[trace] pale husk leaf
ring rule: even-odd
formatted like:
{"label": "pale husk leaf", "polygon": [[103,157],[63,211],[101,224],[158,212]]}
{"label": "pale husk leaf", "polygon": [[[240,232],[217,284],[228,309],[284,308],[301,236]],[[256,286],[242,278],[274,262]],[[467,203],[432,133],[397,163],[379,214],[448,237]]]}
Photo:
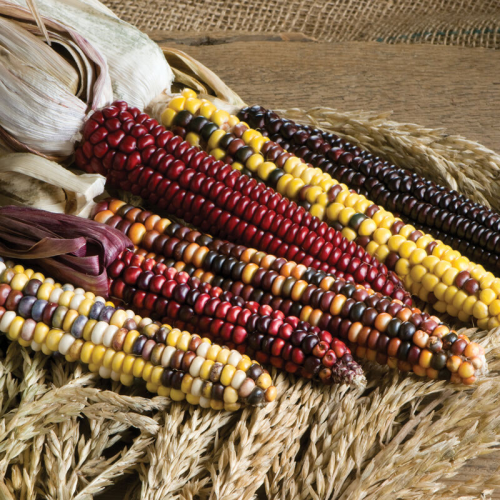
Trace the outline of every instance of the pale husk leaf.
{"label": "pale husk leaf", "polygon": [[[131,105],[144,109],[151,100],[165,90],[170,90],[173,74],[158,45],[133,26],[121,20],[96,0],[37,0],[37,6],[40,12],[73,28],[86,38],[100,50],[107,60],[110,75],[113,85],[113,99],[123,99]],[[25,0],[14,0],[20,5],[26,6]]]}
{"label": "pale husk leaf", "polygon": [[178,71],[181,83],[189,77],[198,81],[198,88],[194,89],[200,91],[207,89],[224,101],[240,108],[244,106],[243,100],[220,79],[215,73],[198,61],[184,52],[180,50],[172,48],[163,48],[163,52],[169,64]]}
{"label": "pale husk leaf", "polygon": [[0,46],[4,47],[21,60],[28,64],[42,67],[49,75],[58,80],[74,94],[77,94],[79,83],[79,75],[72,65],[39,38],[26,32],[26,30],[19,24],[6,18],[0,18]]}
{"label": "pale husk leaf", "polygon": [[58,164],[36,155],[25,153],[14,153],[0,157],[0,205],[15,205],[41,209],[57,213],[63,213],[88,217],[90,211],[94,205],[94,198],[98,196],[104,192],[105,178],[97,174],[89,174],[77,175]]}
{"label": "pale husk leaf", "polygon": [[[41,49],[39,42],[33,42],[34,36],[41,37],[43,33],[34,22],[33,14],[27,9],[4,0],[0,0],[0,16],[17,22],[16,38],[24,41],[5,43],[5,47],[0,47],[0,141],[8,150],[33,152],[52,159],[63,160],[72,154],[74,140],[78,135],[88,111],[109,103],[112,99],[112,89],[105,59],[98,49],[78,32],[48,17],[41,18],[51,40],[63,46],[68,56],[75,64],[78,82],[69,71],[65,80],[57,76],[66,70],[68,64],[56,51]],[[75,92],[85,94],[86,103],[75,96]],[[36,47],[35,52],[29,55],[29,45]],[[6,45],[15,45],[14,53],[9,50]],[[43,57],[36,57],[36,51],[43,52]]]}

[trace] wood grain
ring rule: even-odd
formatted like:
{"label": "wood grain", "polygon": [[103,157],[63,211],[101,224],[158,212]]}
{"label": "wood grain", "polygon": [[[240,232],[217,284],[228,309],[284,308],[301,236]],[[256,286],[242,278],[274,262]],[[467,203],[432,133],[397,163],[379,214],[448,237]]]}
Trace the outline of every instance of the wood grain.
{"label": "wood grain", "polygon": [[178,48],[197,58],[215,72],[249,104],[257,103],[267,107],[279,108],[328,106],[343,111],[361,110],[379,112],[393,111],[393,120],[414,123],[435,128],[443,128],[451,134],[459,134],[500,152],[500,128],[497,124],[500,111],[500,51],[476,48],[448,47],[428,45],[389,45],[377,43],[329,43],[269,41],[252,40],[250,35],[245,35],[244,42],[231,35],[224,44],[222,34],[201,35],[201,45],[195,46],[192,35],[180,39],[181,44],[172,44],[172,34],[164,35],[155,31],[152,36],[161,43]]}
{"label": "wood grain", "polygon": [[[500,52],[477,49],[423,45],[388,45],[364,43],[342,43],[336,44],[318,43],[293,37],[277,36],[190,33],[175,39],[171,33],[154,32],[150,35],[161,44],[177,47],[198,59],[214,71],[247,102],[277,108],[329,106],[342,111],[359,110],[381,112],[392,110],[394,120],[412,122],[435,128],[443,127],[449,133],[462,135],[500,152],[500,128],[497,123],[500,112]],[[496,471],[500,462],[500,452],[484,457],[480,457],[466,464],[457,476],[444,482],[449,484],[469,481],[480,470]],[[129,476],[124,483],[119,483],[99,497],[105,500],[122,499],[124,488],[135,480]],[[491,500],[500,500],[500,490],[491,496]]]}

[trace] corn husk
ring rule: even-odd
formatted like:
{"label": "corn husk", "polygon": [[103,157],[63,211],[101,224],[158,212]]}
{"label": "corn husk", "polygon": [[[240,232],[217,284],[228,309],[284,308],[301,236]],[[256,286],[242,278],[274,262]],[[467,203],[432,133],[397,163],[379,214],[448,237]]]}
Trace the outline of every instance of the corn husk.
{"label": "corn husk", "polygon": [[104,192],[105,178],[97,174],[89,174],[77,175],[56,163],[35,155],[26,153],[14,153],[0,157],[0,205],[12,205],[43,209],[51,212],[78,215],[87,218],[94,204],[94,199]]}
{"label": "corn husk", "polygon": [[[123,99],[133,106],[144,109],[151,100],[165,90],[169,91],[174,76],[158,45],[147,36],[131,25],[121,20],[110,10],[96,0],[36,0],[36,6],[40,13],[61,22],[77,31],[93,44],[104,56],[108,64],[109,72],[113,85],[113,99]],[[27,0],[13,0],[20,5],[27,6]]]}
{"label": "corn husk", "polygon": [[175,75],[175,82],[181,87],[189,87],[201,94],[214,95],[226,103],[240,108],[245,105],[244,101],[217,76],[214,72],[198,61],[184,52],[180,50],[172,48],[163,48],[163,52]]}
{"label": "corn husk", "polygon": [[[4,0],[0,0],[0,12],[2,35],[0,39],[0,141],[4,148],[14,151],[24,151],[36,153],[55,160],[63,160],[73,153],[73,144],[89,111],[109,103],[113,97],[111,84],[105,59],[98,49],[78,32],[53,19],[41,16],[45,29],[39,28],[31,11]],[[44,31],[48,36],[53,48],[46,45]],[[65,57],[59,55],[60,50]]]}

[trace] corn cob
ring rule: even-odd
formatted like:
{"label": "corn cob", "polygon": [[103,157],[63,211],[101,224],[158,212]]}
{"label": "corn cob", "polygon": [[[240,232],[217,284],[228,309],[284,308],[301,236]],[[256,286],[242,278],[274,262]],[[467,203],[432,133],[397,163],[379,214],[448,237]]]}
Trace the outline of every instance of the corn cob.
{"label": "corn cob", "polygon": [[[260,264],[266,254],[239,245],[236,249],[236,245],[223,240],[215,239],[164,218],[155,215],[148,211],[143,211],[118,200],[107,200],[100,203],[94,211],[94,220],[107,224],[118,229],[128,236],[135,245],[160,254],[167,258],[175,256],[179,261],[183,257],[188,263],[195,262],[198,267],[202,267],[207,271],[212,271],[217,274],[226,258],[221,257],[220,252],[239,260],[240,262]],[[283,276],[287,277],[293,274],[293,278],[305,280],[309,283],[315,282],[319,283],[329,275],[321,271],[292,263],[283,270]],[[347,281],[361,281],[361,276],[357,274],[357,280],[349,273],[337,270],[334,277],[343,278]],[[348,262],[350,258],[349,254],[343,253],[339,261]],[[232,261],[225,264],[232,267],[227,270],[228,274],[237,263]],[[275,261],[276,257],[270,255],[264,262],[264,268],[269,260]],[[286,259],[280,258],[277,263],[284,263]],[[155,255],[155,259],[160,262],[159,256]],[[330,279],[331,285],[335,280]],[[146,223],[138,222],[140,219]],[[339,267],[344,268],[345,263]],[[359,284],[365,285],[366,281]]]}
{"label": "corn cob", "polygon": [[[206,230],[282,256],[292,257],[305,265],[333,272],[340,256],[336,248],[344,248],[347,254],[360,256],[348,263],[352,275],[356,271],[377,290],[389,295],[401,296],[402,287],[398,278],[375,260],[366,256],[364,251],[355,244],[348,244],[339,233],[312,217],[303,209],[270,190],[258,189],[253,181],[194,148],[144,115],[122,103],[116,105],[94,114],[85,126],[83,143],[76,153],[77,164],[85,170],[106,173],[111,183],[141,196],[161,208],[165,208]],[[127,135],[120,125],[132,135]]]}
{"label": "corn cob", "polygon": [[[147,383],[148,390],[172,397],[177,400],[186,398],[191,403],[218,409],[237,410],[241,404],[258,405],[275,400],[276,390],[268,373],[258,364],[236,351],[230,351],[196,335],[152,323],[149,319],[135,316],[129,312],[105,305],[102,300],[96,300],[81,290],[75,292],[70,285],[58,287],[38,273],[17,266],[1,272],[0,299],[0,331],[6,333],[10,339],[48,354],[59,351],[69,361],[81,360],[103,377],[119,380],[125,385],[131,385],[135,377],[142,377]],[[59,302],[52,303],[41,297],[47,297],[59,295]]]}
{"label": "corn cob", "polygon": [[328,173],[334,178],[351,186],[359,193],[371,199],[388,210],[401,213],[437,238],[442,238],[441,233],[456,237],[462,244],[461,253],[489,267],[492,272],[500,271],[500,215],[454,191],[445,188],[423,178],[417,174],[397,167],[381,160],[336,136],[308,126],[301,126],[290,120],[283,120],[275,113],[258,106],[242,109],[238,115],[239,119],[249,122],[250,126],[262,132],[265,130],[281,147]]}
{"label": "corn cob", "polygon": [[295,318],[285,318],[283,313],[255,303],[240,301],[231,302],[232,295],[206,284],[202,285],[196,278],[191,278],[185,273],[178,273],[175,269],[160,265],[151,260],[145,260],[127,250],[121,259],[108,268],[108,272],[113,281],[110,288],[113,295],[152,315],[156,314],[165,320],[174,321],[180,320],[184,324],[192,324],[196,330],[207,334],[212,337],[220,336],[237,346],[247,342],[258,342],[260,346],[274,344],[277,336],[282,340],[275,345],[282,347],[275,352],[275,357],[283,358],[277,366],[291,373],[299,372],[301,376],[309,378],[317,376],[325,383],[341,382],[358,383],[362,376],[359,366],[353,362],[350,352],[342,342],[336,342],[332,350],[332,336],[327,332],[314,327]]}
{"label": "corn cob", "polygon": [[[422,233],[364,197],[349,190],[345,184],[340,184],[328,174],[302,163],[302,159],[293,156],[255,130],[250,129],[236,117],[231,116],[226,120],[218,115],[221,130],[217,132],[232,130],[255,153],[251,162],[248,158],[246,165],[262,178],[268,178],[275,169],[284,170],[289,176],[282,175],[276,189],[292,198],[299,197],[312,203],[310,212],[332,224],[339,223],[343,226],[342,234],[350,241],[355,240],[364,247],[370,255],[374,255],[402,278],[406,288],[423,300],[431,303],[438,312],[445,312],[465,322],[476,321],[478,327],[491,329],[500,326],[500,280],[492,274],[448,246],[426,234]],[[191,98],[190,110],[196,108],[191,102],[203,102],[191,97],[181,96],[172,101],[163,115],[165,124],[171,123]],[[219,111],[212,103],[204,103],[203,116],[210,118]],[[213,138],[209,149],[226,135]],[[266,169],[259,170],[258,166],[266,163]],[[240,143],[236,149],[243,149]]]}
{"label": "corn cob", "polygon": [[[287,299],[294,290],[273,290],[269,279],[270,292],[251,295],[253,291],[248,282],[233,282],[226,277],[223,281],[226,290],[246,300],[266,297],[266,304],[270,304],[272,310],[280,310],[286,314],[300,315],[301,320],[326,330],[344,340],[356,355],[390,365],[407,371],[411,369],[422,376],[450,378],[456,382],[461,381],[453,371],[458,358],[448,362],[452,370],[425,369],[431,347],[446,355],[435,358],[434,366],[453,356],[453,352],[458,352],[462,341],[453,348],[453,343],[460,338],[435,318],[416,310],[410,310],[377,294],[370,297],[367,292],[339,280],[334,280],[331,287],[329,280],[322,280],[321,285],[328,285],[331,290],[324,290],[312,284],[302,289],[303,295],[293,295],[294,301]],[[270,354],[278,352],[283,339],[266,339],[264,352],[260,350],[264,341],[253,335],[244,343],[234,343],[234,347],[253,356],[261,363],[271,363],[279,367],[281,360]],[[191,245],[191,250],[177,253],[177,258],[184,258],[191,267],[191,274],[214,285],[214,275],[192,265],[193,249]],[[231,252],[236,250],[236,257],[245,251],[244,247],[226,243],[219,248],[224,250],[217,270],[233,276],[232,269],[225,265]],[[287,262],[261,253],[259,262],[264,261],[266,268],[253,269],[256,273],[260,271],[260,284],[267,282],[268,268],[274,264],[285,266]],[[369,315],[376,312],[389,314],[381,315],[379,322],[391,317],[396,319],[383,335],[373,327]],[[126,205],[112,201],[101,204],[97,211],[96,217],[103,213],[109,222],[113,210],[118,211]],[[141,219],[150,227],[162,219],[148,212],[136,211],[133,220]],[[156,272],[163,272],[165,268],[149,261],[146,268]],[[170,265],[181,271],[186,269],[185,263],[171,260]],[[347,301],[348,297],[359,301],[353,306]],[[434,342],[439,338],[444,339],[445,348],[439,343]],[[231,346],[231,339],[226,336],[223,341]],[[479,360],[474,362],[478,368],[485,361]],[[343,318],[331,317],[333,313],[342,314]],[[180,231],[187,237],[191,232]],[[475,344],[467,352],[474,352]],[[420,355],[424,366],[419,366]],[[146,226],[141,233],[146,234]],[[354,311],[344,309],[344,305]],[[237,305],[245,306],[243,301]],[[211,335],[217,335],[216,329]],[[472,378],[466,383],[473,383]],[[140,259],[137,263],[146,262]]]}

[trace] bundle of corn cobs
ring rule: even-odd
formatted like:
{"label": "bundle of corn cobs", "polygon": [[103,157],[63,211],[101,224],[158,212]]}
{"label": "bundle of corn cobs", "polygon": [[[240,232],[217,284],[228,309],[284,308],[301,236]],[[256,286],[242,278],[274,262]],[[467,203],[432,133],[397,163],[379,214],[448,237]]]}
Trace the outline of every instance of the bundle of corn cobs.
{"label": "bundle of corn cobs", "polygon": [[[161,50],[149,39],[94,0],[65,1],[45,0],[32,3],[0,1],[1,90],[0,96],[0,173],[2,205],[19,204],[72,215],[52,215],[34,208],[0,208],[0,330],[24,346],[50,354],[58,351],[70,361],[82,360],[93,371],[127,385],[142,377],[150,391],[207,407],[235,410],[243,404],[260,405],[277,398],[267,367],[273,367],[327,384],[365,382],[358,360],[364,359],[423,377],[470,385],[487,370],[483,347],[446,325],[428,310],[486,329],[500,327],[500,280],[493,275],[500,269],[500,216],[458,194],[378,158],[330,132],[295,123],[259,106],[248,107],[206,67],[177,50]],[[93,204],[105,185],[115,195],[136,200],[144,209],[111,197]],[[76,219],[91,212],[94,222]]]}

